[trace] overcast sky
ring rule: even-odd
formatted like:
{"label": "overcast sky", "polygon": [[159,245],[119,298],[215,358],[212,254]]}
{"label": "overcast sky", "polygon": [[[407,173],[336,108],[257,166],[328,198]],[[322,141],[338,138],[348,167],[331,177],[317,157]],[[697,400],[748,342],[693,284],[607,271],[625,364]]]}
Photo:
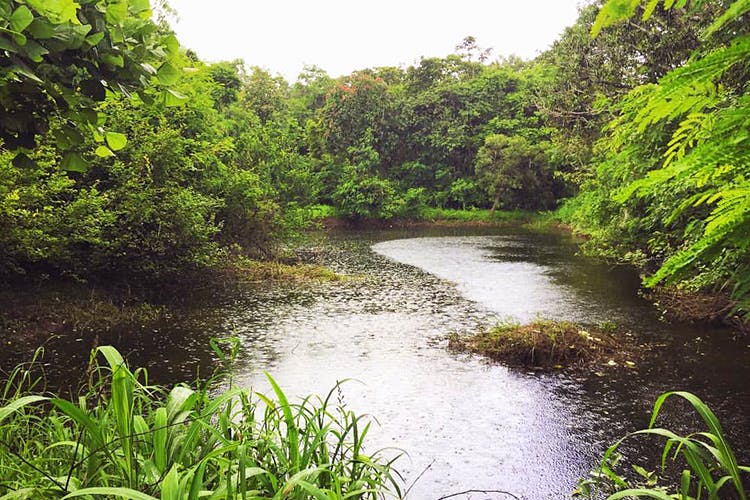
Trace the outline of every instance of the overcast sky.
{"label": "overcast sky", "polygon": [[514,54],[529,59],[547,48],[565,28],[575,22],[579,0],[382,0],[364,2],[353,0],[170,0],[169,4],[178,12],[178,19],[172,23],[181,43],[197,52],[202,59],[212,61],[242,59],[250,66],[258,65],[293,82],[304,65],[317,65],[335,77],[368,67],[408,65],[418,61],[421,56],[446,56],[465,36],[473,35],[481,47],[494,49],[491,57]]}

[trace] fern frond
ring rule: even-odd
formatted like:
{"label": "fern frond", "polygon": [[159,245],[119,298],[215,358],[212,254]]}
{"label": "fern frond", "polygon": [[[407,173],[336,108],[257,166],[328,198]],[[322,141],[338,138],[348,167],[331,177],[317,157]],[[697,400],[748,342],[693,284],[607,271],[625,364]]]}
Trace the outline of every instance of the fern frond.
{"label": "fern frond", "polygon": [[724,13],[711,24],[705,31],[704,36],[709,36],[720,29],[729,22],[738,18],[749,11],[750,11],[750,0],[737,0],[731,4]]}

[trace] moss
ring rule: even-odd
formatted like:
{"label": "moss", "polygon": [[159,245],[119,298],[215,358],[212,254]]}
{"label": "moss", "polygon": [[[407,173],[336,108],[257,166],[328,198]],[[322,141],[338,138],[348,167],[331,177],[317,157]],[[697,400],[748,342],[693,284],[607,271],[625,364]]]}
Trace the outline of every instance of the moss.
{"label": "moss", "polygon": [[470,335],[451,334],[448,339],[448,347],[454,351],[475,353],[511,366],[547,369],[572,368],[588,368],[597,364],[630,366],[634,366],[622,345],[608,332],[613,329],[609,324],[596,329],[588,328],[566,321],[537,320],[527,324],[503,323]]}

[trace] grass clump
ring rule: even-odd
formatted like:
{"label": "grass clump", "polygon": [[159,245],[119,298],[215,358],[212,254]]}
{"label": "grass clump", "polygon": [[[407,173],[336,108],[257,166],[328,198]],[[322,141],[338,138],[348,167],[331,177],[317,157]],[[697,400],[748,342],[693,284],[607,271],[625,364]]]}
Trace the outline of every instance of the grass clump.
{"label": "grass clump", "polygon": [[325,267],[317,264],[297,263],[290,264],[276,260],[257,260],[238,255],[233,255],[226,264],[217,270],[222,279],[227,279],[238,282],[293,281],[298,282],[313,281],[324,282],[341,280],[345,277]]}
{"label": "grass clump", "polygon": [[93,352],[89,383],[79,397],[66,398],[35,392],[28,367],[20,366],[11,375],[0,400],[0,497],[17,499],[99,497],[146,500],[215,498],[230,499],[307,499],[376,498],[388,491],[401,496],[392,462],[381,457],[381,452],[368,453],[363,444],[371,424],[335,402],[338,385],[324,398],[309,397],[292,404],[274,380],[268,375],[274,393],[270,396],[256,394],[245,388],[232,386],[218,391],[216,381],[198,386],[177,385],[171,388],[149,386],[145,370],[130,371],[118,350],[104,345]]}
{"label": "grass clump", "polygon": [[[505,322],[471,335],[451,334],[448,339],[448,347],[455,351],[476,353],[512,366],[520,367],[550,369],[555,368],[581,368],[605,361],[609,364],[619,364],[615,359],[623,357],[618,342],[604,330],[609,328],[590,329],[567,321],[536,320],[524,325],[512,322]],[[626,366],[633,365],[632,361],[623,361]]]}
{"label": "grass clump", "polygon": [[[652,498],[668,500],[720,499],[733,498],[745,500],[750,496],[750,491],[745,486],[750,475],[750,467],[740,465],[716,415],[701,399],[689,392],[674,391],[663,394],[656,400],[648,428],[628,434],[607,449],[598,468],[590,473],[590,477],[581,479],[573,495],[588,498],[602,498],[602,494],[608,495],[607,500],[639,498]],[[627,468],[619,451],[624,441],[636,437],[653,436],[664,440],[664,447],[661,454],[660,470],[650,471],[639,465],[631,464],[636,478],[626,477]],[[705,429],[685,435],[680,435],[668,429],[656,427],[656,421],[665,402],[669,399],[683,399],[693,408],[705,425]],[[670,468],[680,472],[677,477],[665,477],[669,458],[677,467]]]}

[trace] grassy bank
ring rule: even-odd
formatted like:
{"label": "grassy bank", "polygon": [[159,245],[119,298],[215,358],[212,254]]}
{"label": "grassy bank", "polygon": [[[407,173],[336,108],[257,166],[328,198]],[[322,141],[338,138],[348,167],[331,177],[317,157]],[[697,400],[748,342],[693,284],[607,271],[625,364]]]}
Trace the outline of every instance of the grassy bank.
{"label": "grassy bank", "polygon": [[13,360],[23,359],[31,355],[34,349],[55,337],[92,339],[113,330],[147,329],[176,315],[180,304],[197,294],[226,292],[249,284],[281,282],[302,284],[341,280],[343,277],[322,266],[291,261],[250,259],[240,255],[229,255],[224,261],[209,268],[187,274],[178,280],[150,283],[101,283],[94,281],[49,279],[0,287],[0,341]]}
{"label": "grassy bank", "polygon": [[444,225],[456,226],[515,225],[533,224],[542,217],[539,213],[520,210],[497,210],[493,213],[488,209],[458,209],[423,207],[410,216],[387,218],[348,217],[329,205],[317,205],[305,208],[305,215],[313,227],[334,228],[357,227],[402,227]]}
{"label": "grassy bank", "polygon": [[[365,445],[370,422],[337,403],[338,385],[324,398],[310,397],[292,404],[276,382],[268,376],[274,394],[260,396],[245,388],[233,387],[230,380],[215,378],[207,384],[198,386],[177,385],[170,388],[149,386],[145,370],[130,371],[119,352],[105,345],[93,351],[89,384],[79,397],[67,399],[38,391],[28,366],[19,366],[11,375],[0,398],[0,498],[71,498],[80,496],[136,499],[261,498],[308,499],[376,498],[386,490],[400,496],[393,460]],[[214,343],[217,353],[226,360],[230,355]]]}
{"label": "grassy bank", "polygon": [[622,343],[622,339],[617,339],[611,334],[612,327],[591,328],[564,321],[536,320],[527,324],[507,322],[467,335],[454,333],[449,336],[449,348],[454,351],[475,353],[510,366],[548,370],[565,368],[580,369],[589,369],[598,365],[620,366],[631,367],[635,365]]}

